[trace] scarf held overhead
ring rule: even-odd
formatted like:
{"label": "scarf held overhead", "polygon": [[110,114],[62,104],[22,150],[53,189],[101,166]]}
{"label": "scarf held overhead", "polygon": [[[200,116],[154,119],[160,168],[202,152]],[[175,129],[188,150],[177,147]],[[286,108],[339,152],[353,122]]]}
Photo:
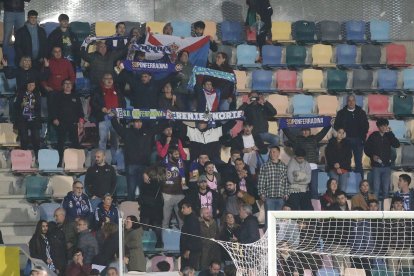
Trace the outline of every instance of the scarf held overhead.
{"label": "scarf held overhead", "polygon": [[303,117],[285,118],[281,118],[279,121],[279,127],[280,129],[289,128],[309,128],[324,127],[329,126],[331,125],[332,117],[328,116],[317,116],[313,117]]}
{"label": "scarf held overhead", "polygon": [[182,65],[180,64],[171,63],[162,61],[140,61],[124,60],[122,63],[123,67],[128,71],[133,71],[138,72],[136,71],[147,72],[171,72],[169,73],[180,72],[182,69]]}
{"label": "scarf held overhead", "polygon": [[163,119],[172,120],[198,121],[216,121],[234,119],[241,119],[244,115],[243,111],[212,112],[208,113],[192,112],[180,112],[164,110],[150,109],[126,109],[118,108],[115,109],[117,117],[122,119],[130,119],[153,120],[159,120]]}
{"label": "scarf held overhead", "polygon": [[213,77],[223,79],[231,82],[236,83],[236,79],[234,74],[217,70],[207,68],[203,67],[195,66],[193,69],[191,78],[190,79],[188,84],[188,88],[191,90],[193,89],[196,83],[196,77],[197,75],[201,75]]}

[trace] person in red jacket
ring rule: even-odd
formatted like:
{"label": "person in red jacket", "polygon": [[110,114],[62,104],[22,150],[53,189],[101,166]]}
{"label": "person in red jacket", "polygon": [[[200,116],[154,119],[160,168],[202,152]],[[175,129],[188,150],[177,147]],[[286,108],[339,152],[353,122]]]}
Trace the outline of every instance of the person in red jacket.
{"label": "person in red jacket", "polygon": [[70,61],[62,57],[62,49],[58,46],[54,46],[52,50],[52,57],[49,61],[49,65],[50,71],[49,77],[47,81],[43,81],[42,84],[46,91],[50,92],[54,92],[61,91],[62,85],[63,80],[69,79],[74,85],[76,77],[73,67]]}
{"label": "person in red jacket", "polygon": [[70,275],[85,276],[90,275],[91,267],[92,266],[88,264],[84,264],[83,259],[83,253],[81,249],[76,249],[73,254],[72,258],[72,262],[70,263],[66,269],[66,275]]}

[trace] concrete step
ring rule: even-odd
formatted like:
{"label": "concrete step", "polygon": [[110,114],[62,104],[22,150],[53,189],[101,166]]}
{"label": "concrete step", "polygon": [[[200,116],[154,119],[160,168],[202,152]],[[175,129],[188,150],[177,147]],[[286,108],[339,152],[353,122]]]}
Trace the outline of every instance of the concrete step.
{"label": "concrete step", "polygon": [[3,235],[3,240],[6,246],[7,245],[25,244],[28,244],[34,232],[34,229],[33,232],[31,235],[19,236],[7,235]]}
{"label": "concrete step", "polygon": [[19,222],[15,222],[13,223],[0,223],[0,229],[2,232],[3,237],[6,236],[32,236],[35,231],[36,226],[37,222],[23,222],[17,223]]}
{"label": "concrete step", "polygon": [[36,222],[38,221],[40,217],[39,212],[33,210],[33,206],[29,204],[21,204],[20,207],[14,207],[8,208],[6,207],[0,208],[0,223],[6,223],[27,222]]}
{"label": "concrete step", "polygon": [[28,203],[24,195],[0,195],[0,208],[20,208],[18,207],[23,206],[25,207]]}

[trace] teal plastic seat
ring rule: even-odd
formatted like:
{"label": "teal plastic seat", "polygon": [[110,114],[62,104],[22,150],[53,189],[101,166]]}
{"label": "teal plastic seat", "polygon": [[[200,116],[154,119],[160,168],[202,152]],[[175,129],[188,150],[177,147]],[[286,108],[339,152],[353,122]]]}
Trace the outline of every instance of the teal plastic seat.
{"label": "teal plastic seat", "polygon": [[307,65],[305,64],[307,55],[306,49],[304,46],[296,45],[288,45],[286,48],[286,64],[291,67],[302,67]]}
{"label": "teal plastic seat", "polygon": [[47,177],[29,175],[31,176],[26,176],[23,180],[23,185],[26,189],[26,191],[25,195],[27,200],[30,201],[46,200],[50,198],[50,196],[46,195],[47,185],[48,187],[48,181],[49,181]]}
{"label": "teal plastic seat", "polygon": [[413,97],[409,95],[404,96],[394,95],[393,98],[393,112],[396,117],[410,117],[414,116],[413,113]]}
{"label": "teal plastic seat", "polygon": [[327,72],[327,87],[328,91],[337,92],[346,90],[347,80],[348,82],[347,72],[342,70],[332,69],[328,69]]}

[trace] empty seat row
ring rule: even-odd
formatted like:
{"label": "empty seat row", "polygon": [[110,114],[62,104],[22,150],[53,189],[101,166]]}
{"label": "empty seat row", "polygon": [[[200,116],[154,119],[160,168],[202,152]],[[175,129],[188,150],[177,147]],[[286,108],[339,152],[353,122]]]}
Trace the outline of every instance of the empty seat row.
{"label": "empty seat row", "polygon": [[[406,46],[402,44],[396,44],[392,43],[385,46],[385,64],[382,60],[381,46],[368,44],[361,46],[360,62],[357,58],[357,46],[345,44],[341,44],[334,47],[330,45],[318,44],[314,44],[309,52],[305,46],[297,45],[289,45],[285,47],[272,45],[264,45],[262,51],[262,60],[261,64],[257,62],[259,55],[257,47],[253,45],[242,44],[237,46],[237,66],[240,68],[255,68],[262,67],[266,69],[281,67],[304,67],[312,65],[318,67],[348,67],[355,68],[363,66],[366,67],[408,67]],[[309,55],[312,61],[307,63]]]}
{"label": "empty seat row", "polygon": [[297,71],[284,69],[279,69],[274,72],[266,70],[256,70],[252,71],[251,75],[243,71],[234,70],[237,82],[236,87],[238,92],[245,92],[249,90],[267,92],[277,91],[284,92],[299,92],[303,90],[322,92],[326,90],[333,93],[335,92],[348,91],[352,90],[370,92],[376,91],[383,92],[410,91],[414,91],[414,69],[405,69],[401,71],[388,69],[371,70],[359,69],[355,69],[349,71],[334,69],[321,70],[317,69],[305,69],[301,71]]}

